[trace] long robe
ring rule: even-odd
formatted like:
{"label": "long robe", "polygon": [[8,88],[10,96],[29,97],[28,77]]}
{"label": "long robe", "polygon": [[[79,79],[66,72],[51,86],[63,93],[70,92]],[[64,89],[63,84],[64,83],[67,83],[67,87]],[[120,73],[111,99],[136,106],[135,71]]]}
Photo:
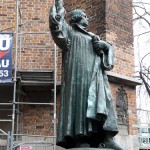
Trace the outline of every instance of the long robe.
{"label": "long robe", "polygon": [[[117,134],[118,130],[116,121],[116,117],[114,112],[112,95],[111,94],[107,77],[105,70],[108,70],[112,68],[114,64],[114,48],[110,45],[107,53],[104,53],[100,56],[98,56],[93,47],[92,39],[93,33],[88,32],[83,28],[82,28],[77,24],[72,25],[74,26],[69,26],[64,19],[64,15],[58,17],[54,12],[54,9],[50,14],[50,27],[53,38],[55,42],[62,50],[62,71],[61,94],[61,100],[59,117],[58,128],[57,145],[61,146],[65,148],[74,147],[72,146],[68,146],[70,142],[74,141],[81,137],[92,137],[92,135],[100,134],[99,130],[105,132],[110,131],[113,135],[113,136]],[[102,127],[99,123],[98,122],[102,123]],[[96,137],[100,138],[100,135]]]}

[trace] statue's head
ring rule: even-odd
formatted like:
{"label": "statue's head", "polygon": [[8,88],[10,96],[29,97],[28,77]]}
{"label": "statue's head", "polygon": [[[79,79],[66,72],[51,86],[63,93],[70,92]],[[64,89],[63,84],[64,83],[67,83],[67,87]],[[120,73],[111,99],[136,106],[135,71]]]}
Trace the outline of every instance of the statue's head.
{"label": "statue's head", "polygon": [[85,27],[88,26],[88,20],[89,20],[86,15],[85,10],[81,9],[73,9],[75,10],[71,11],[71,15],[70,24],[72,24],[76,23]]}

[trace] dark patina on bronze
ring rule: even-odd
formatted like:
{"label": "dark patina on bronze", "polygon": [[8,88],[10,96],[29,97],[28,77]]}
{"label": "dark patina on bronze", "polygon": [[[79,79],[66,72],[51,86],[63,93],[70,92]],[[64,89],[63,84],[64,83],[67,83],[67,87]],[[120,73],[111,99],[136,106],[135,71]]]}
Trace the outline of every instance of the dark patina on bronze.
{"label": "dark patina on bronze", "polygon": [[80,9],[74,9],[71,13],[70,25],[65,20],[65,10],[63,6],[62,0],[56,0],[54,5],[52,6],[49,17],[51,34],[55,42],[60,49],[62,49],[62,73],[61,96],[61,101],[59,119],[58,128],[57,145],[66,148],[86,147],[97,148],[111,148],[117,150],[123,150],[115,141],[113,138],[118,132],[116,117],[114,110],[113,100],[111,92],[109,86],[108,79],[105,71],[113,69],[114,63],[114,49],[112,45],[105,41],[101,40],[99,36],[87,31],[86,27],[88,26],[88,19],[86,15],[84,10]]}

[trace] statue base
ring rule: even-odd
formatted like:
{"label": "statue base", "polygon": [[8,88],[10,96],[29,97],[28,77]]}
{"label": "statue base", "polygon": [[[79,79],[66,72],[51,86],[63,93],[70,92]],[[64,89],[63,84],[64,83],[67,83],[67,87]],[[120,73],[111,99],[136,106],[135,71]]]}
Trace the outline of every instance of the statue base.
{"label": "statue base", "polygon": [[115,149],[102,148],[74,148],[70,149],[67,150],[113,150]]}

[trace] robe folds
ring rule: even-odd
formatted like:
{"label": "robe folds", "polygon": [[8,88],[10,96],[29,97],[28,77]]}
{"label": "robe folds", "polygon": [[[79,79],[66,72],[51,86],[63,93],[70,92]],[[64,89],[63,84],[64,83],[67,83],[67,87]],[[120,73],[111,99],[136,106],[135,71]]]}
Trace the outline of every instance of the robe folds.
{"label": "robe folds", "polygon": [[[103,53],[99,57],[93,48],[92,37],[94,34],[87,31],[76,24],[69,26],[64,19],[64,15],[58,17],[52,8],[50,15],[50,25],[51,33],[55,42],[60,49],[62,49],[62,71],[61,94],[61,100],[59,117],[58,128],[57,145],[67,148],[66,144],[64,144],[68,142],[68,139],[76,139],[79,137],[90,137],[94,133],[98,133],[99,130],[107,131],[112,132],[115,136],[118,132],[116,117],[114,111],[113,100],[109,86],[108,79],[105,70],[111,70],[114,64],[114,51],[113,47],[108,43],[109,47],[108,51]],[[99,126],[94,122],[103,122],[103,127]]]}

